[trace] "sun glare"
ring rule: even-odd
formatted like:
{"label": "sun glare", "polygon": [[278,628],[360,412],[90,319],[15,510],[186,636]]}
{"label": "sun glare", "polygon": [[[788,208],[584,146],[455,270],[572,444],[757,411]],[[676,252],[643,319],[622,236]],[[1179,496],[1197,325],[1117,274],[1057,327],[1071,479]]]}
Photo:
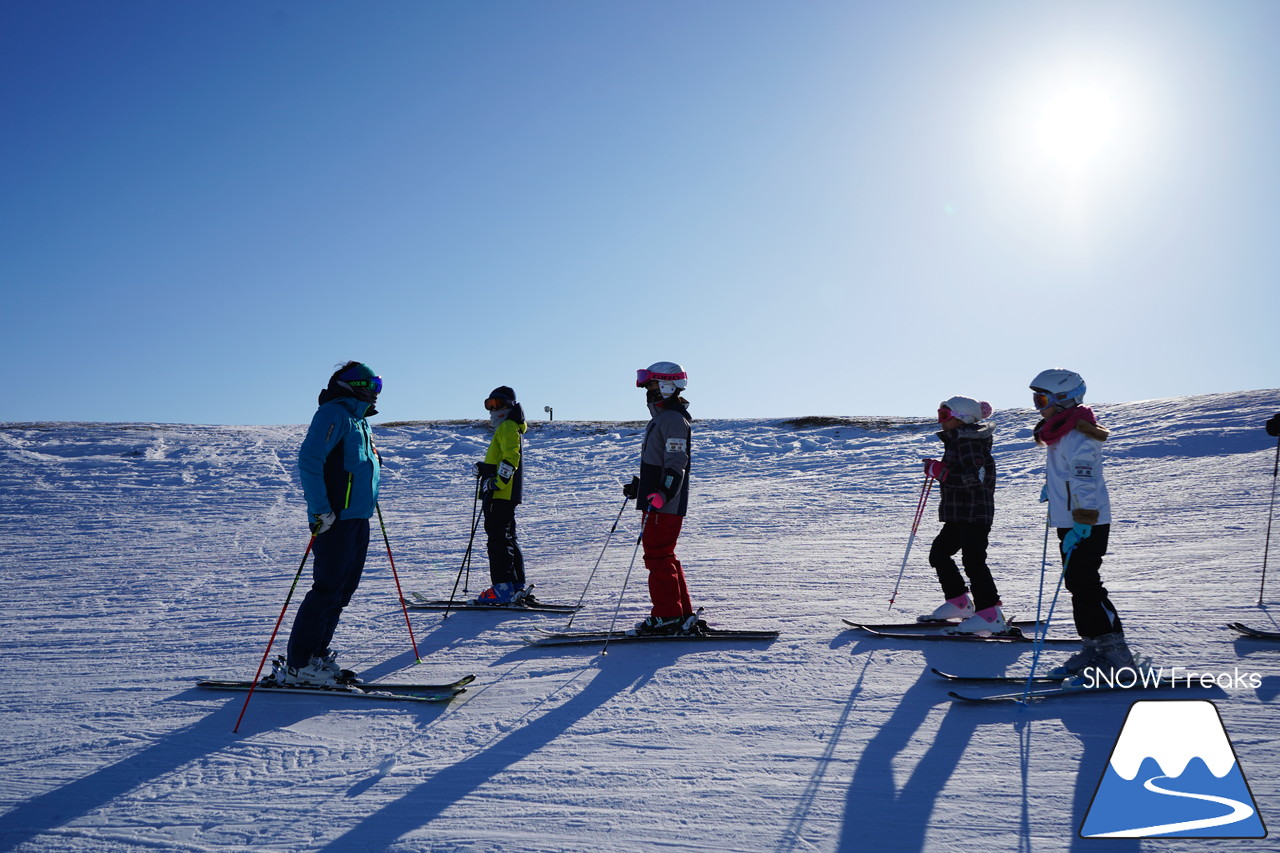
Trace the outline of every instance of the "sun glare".
{"label": "sun glare", "polygon": [[992,145],[987,153],[994,185],[1006,193],[1022,230],[1038,229],[1049,243],[1077,255],[1112,230],[1104,223],[1130,199],[1152,155],[1154,104],[1140,64],[1127,57],[1077,56],[1033,57],[1022,74],[1012,73],[1004,90],[993,100]]}
{"label": "sun glare", "polygon": [[1024,77],[1005,106],[1007,127],[1013,131],[1006,140],[1012,159],[1044,180],[1080,184],[1116,176],[1138,155],[1146,137],[1145,117],[1149,110],[1138,77],[1130,67],[1114,62],[1077,60],[1061,62]]}
{"label": "sun glare", "polygon": [[1087,82],[1074,82],[1045,93],[1032,120],[1032,138],[1039,153],[1047,162],[1073,172],[1085,169],[1096,163],[1121,141],[1118,137],[1123,129],[1123,115],[1114,92],[1105,86]]}

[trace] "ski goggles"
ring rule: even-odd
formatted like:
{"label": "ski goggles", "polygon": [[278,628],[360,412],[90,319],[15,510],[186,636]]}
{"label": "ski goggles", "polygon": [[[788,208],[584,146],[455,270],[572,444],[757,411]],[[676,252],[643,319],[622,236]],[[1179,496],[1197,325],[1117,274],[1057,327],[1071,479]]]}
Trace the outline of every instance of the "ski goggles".
{"label": "ski goggles", "polygon": [[944,423],[948,420],[954,417],[959,417],[949,408],[945,406],[940,406],[937,411],[938,423]]}
{"label": "ski goggles", "polygon": [[485,409],[491,412],[509,408],[513,405],[513,401],[508,400],[502,397],[492,396],[483,401]]}
{"label": "ski goggles", "polygon": [[637,372],[636,387],[645,387],[649,381],[672,381],[687,380],[687,373],[682,371],[678,373],[662,373],[652,372],[646,369],[639,369]]}
{"label": "ski goggles", "polygon": [[1051,405],[1056,405],[1057,401],[1056,396],[1045,392],[1035,391],[1032,397],[1033,405],[1037,410],[1045,408]]}
{"label": "ski goggles", "polygon": [[353,390],[360,391],[365,391],[375,396],[381,393],[383,385],[382,380],[380,376],[376,376],[368,379],[345,380],[346,384]]}

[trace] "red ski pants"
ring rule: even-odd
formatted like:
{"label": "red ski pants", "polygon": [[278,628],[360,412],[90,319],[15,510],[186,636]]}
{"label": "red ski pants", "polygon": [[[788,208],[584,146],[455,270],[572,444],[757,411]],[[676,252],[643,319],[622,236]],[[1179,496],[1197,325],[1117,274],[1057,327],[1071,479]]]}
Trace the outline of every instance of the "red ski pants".
{"label": "red ski pants", "polygon": [[651,616],[667,618],[692,615],[694,611],[681,564],[675,555],[675,548],[682,525],[683,516],[653,512],[647,514],[642,536],[644,562],[648,571],[648,583],[652,605]]}

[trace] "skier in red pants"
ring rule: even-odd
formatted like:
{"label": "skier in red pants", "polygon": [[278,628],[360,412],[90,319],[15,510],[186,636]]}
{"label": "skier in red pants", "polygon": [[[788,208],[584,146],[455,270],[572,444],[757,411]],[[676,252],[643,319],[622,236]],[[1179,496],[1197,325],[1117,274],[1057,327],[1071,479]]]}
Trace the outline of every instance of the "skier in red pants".
{"label": "skier in red pants", "polygon": [[646,389],[651,419],[646,430],[642,450],[640,476],[623,489],[626,496],[637,499],[637,508],[645,513],[641,539],[652,606],[651,615],[635,626],[636,633],[667,634],[697,631],[700,626],[692,604],[682,567],[675,550],[688,502],[691,426],[686,400],[679,395],[687,386],[687,375],[681,366],[672,362],[659,362],[637,372],[636,386]]}

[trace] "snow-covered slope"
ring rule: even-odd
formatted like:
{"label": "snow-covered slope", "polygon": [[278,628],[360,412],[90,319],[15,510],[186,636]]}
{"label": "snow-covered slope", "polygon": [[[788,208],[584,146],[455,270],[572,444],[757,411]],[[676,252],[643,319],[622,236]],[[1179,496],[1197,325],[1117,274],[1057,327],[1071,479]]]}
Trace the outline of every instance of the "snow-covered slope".
{"label": "snow-covered slope", "polygon": [[[473,688],[446,708],[256,694],[238,734],[231,733],[245,697],[196,689],[200,677],[252,677],[305,550],[307,533],[293,459],[304,428],[61,423],[0,425],[0,549],[5,588],[0,630],[0,849],[78,851],[139,850],[649,851],[968,850],[976,838],[991,850],[1204,849],[1205,841],[1087,842],[1075,836],[1133,697],[1122,694],[1081,697],[1031,708],[955,706],[929,669],[1026,673],[1028,647],[883,641],[843,631],[840,616],[896,621],[933,608],[940,595],[924,555],[937,525],[932,505],[912,554],[894,615],[886,613],[921,485],[918,458],[938,454],[932,424],[885,418],[708,422],[695,423],[693,506],[679,548],[697,602],[715,626],[779,628],[773,644],[616,646],[605,659],[590,650],[528,648],[522,638],[536,626],[562,627],[564,617],[414,613],[417,665],[378,528],[367,575],[335,638],[344,663],[383,680],[439,679],[476,672]],[[1166,665],[1213,673],[1260,672],[1262,687],[1211,691],[1265,820],[1278,821],[1280,643],[1236,639],[1224,626],[1234,619],[1274,628],[1276,606],[1256,607],[1276,444],[1261,427],[1280,407],[1280,390],[1096,406],[1113,433],[1106,466],[1116,517],[1105,575],[1135,648]],[[528,436],[527,500],[518,515],[531,578],[545,600],[576,601],[583,593],[636,463],[641,424],[536,423]],[[470,466],[488,441],[479,423],[375,424],[386,466],[381,508],[403,588],[447,597],[467,543],[472,511]],[[991,561],[1010,615],[1031,616],[1037,608],[1044,542],[1040,454],[1030,441],[1030,411],[997,412],[998,511]],[[588,590],[575,629],[608,626],[632,555],[637,518],[629,508]],[[636,566],[619,618],[630,623],[646,614],[642,566]],[[1267,602],[1280,601],[1280,542],[1273,550]],[[472,594],[487,584],[482,550],[468,584]],[[1054,633],[1071,629],[1064,598]],[[1256,842],[1213,842],[1218,848],[1259,849]]]}

